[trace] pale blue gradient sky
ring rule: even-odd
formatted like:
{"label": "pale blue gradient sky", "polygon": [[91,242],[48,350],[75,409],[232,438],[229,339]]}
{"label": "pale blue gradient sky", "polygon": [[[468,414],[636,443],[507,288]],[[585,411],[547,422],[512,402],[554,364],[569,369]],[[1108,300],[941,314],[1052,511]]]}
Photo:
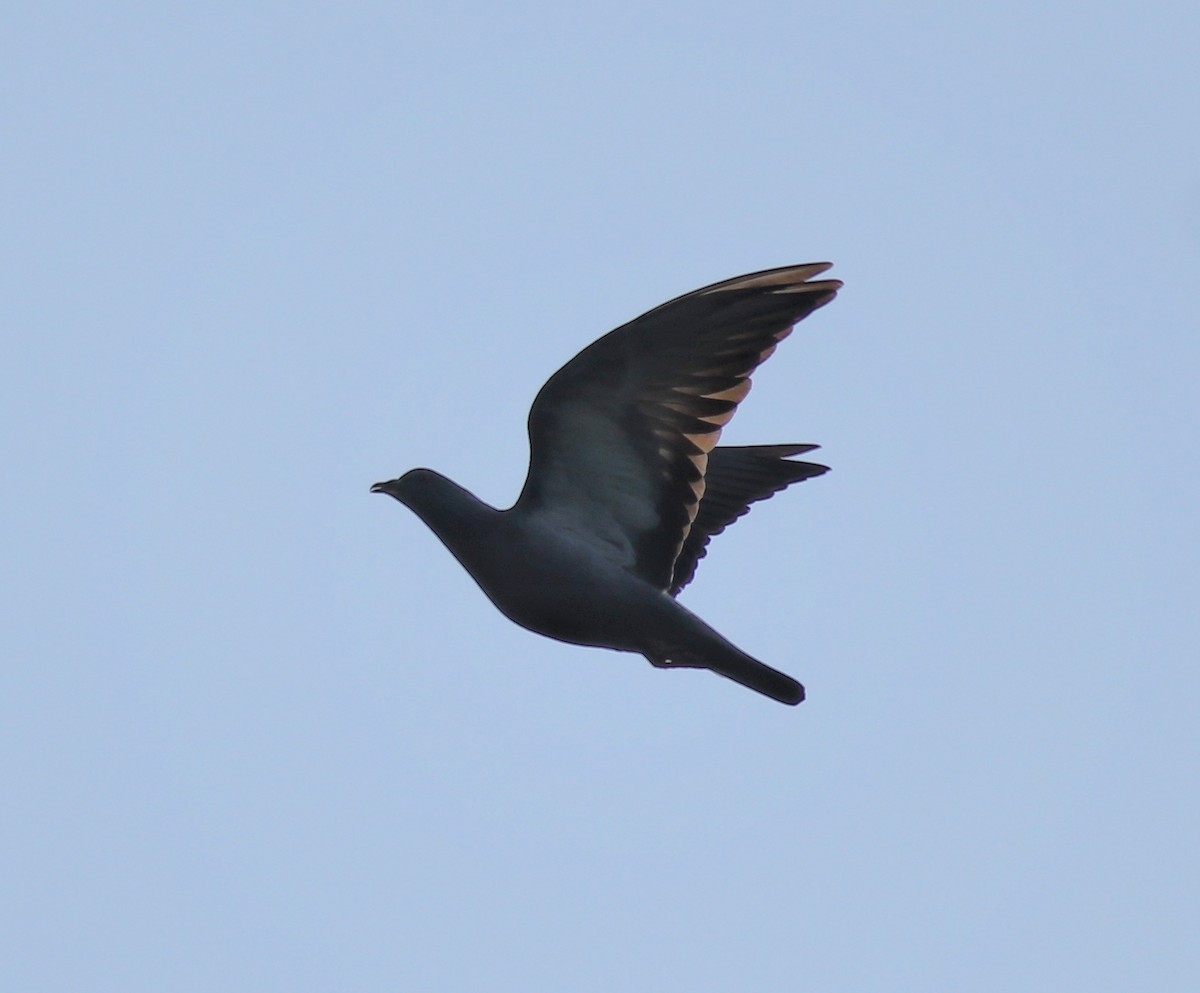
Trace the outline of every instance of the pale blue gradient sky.
{"label": "pale blue gradient sky", "polygon": [[[18,991],[847,991],[1190,991],[1200,988],[1198,813],[1200,382],[1200,10],[1194,3],[605,5],[141,4],[12,4],[0,23],[4,116],[0,398],[5,500],[0,599],[4,989]],[[725,438],[731,443],[819,442],[833,473],[776,497],[717,541],[683,600],[743,648],[805,681],[810,700],[789,710],[704,673],[658,672],[637,658],[542,641],[504,621],[415,517],[367,487],[417,464],[435,467],[499,506],[515,498],[525,471],[527,405],[549,373],[599,334],[674,295],[747,270],[829,258],[847,288],[780,348]]]}

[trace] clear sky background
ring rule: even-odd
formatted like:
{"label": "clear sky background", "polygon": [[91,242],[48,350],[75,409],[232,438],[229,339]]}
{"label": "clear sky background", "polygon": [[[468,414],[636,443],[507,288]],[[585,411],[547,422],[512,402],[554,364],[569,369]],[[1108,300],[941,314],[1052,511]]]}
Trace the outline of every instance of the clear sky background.
{"label": "clear sky background", "polygon": [[[4,122],[0,390],[4,520],[0,551],[0,734],[3,774],[0,988],[15,991],[848,991],[1193,991],[1200,988],[1200,729],[1200,445],[1200,9],[1193,3],[794,3],[12,4],[0,24]],[[672,296],[743,271],[824,259],[847,284],[837,302],[807,320],[763,369],[726,442],[818,442],[833,472],[763,504],[715,543],[683,601],[749,652],[803,680],[809,701],[786,709],[705,672],[657,671],[638,658],[541,640],[504,620],[414,515],[367,487],[422,464],[507,507],[522,485],[528,403],[550,373],[598,335]]]}

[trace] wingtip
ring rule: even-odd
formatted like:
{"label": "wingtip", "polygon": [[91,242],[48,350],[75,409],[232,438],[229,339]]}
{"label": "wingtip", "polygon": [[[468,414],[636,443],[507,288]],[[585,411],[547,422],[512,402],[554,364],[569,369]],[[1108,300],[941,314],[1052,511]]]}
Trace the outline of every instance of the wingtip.
{"label": "wingtip", "polygon": [[812,282],[813,278],[829,270],[834,264],[830,262],[816,262],[775,268],[747,274],[729,279],[705,288],[703,294],[757,288],[773,289],[776,293],[817,293],[828,292],[831,299],[843,285],[841,280],[834,278]]}

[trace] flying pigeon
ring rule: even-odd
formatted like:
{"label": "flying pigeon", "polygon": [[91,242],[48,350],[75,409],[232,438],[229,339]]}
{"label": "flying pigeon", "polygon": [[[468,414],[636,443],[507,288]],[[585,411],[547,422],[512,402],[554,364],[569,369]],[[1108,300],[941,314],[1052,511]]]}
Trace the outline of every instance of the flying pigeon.
{"label": "flying pigeon", "polygon": [[741,651],[675,600],[692,578],[710,540],[759,502],[795,482],[825,473],[828,467],[789,458],[812,451],[817,445],[716,446],[723,429],[751,388],[751,374],[802,319],[834,298],[842,282],[814,278],[832,267],[827,262],[765,270],[722,281],[671,300],[601,337],[560,368],[537,393],[528,418],[531,458],[526,482],[515,504],[507,510],[494,509],[448,478],[422,467],[370,488],[404,503],[428,525],[502,613],[528,630],[565,642],[642,654],[653,666],[709,669],[784,704],[797,705],[805,696],[802,684]]}

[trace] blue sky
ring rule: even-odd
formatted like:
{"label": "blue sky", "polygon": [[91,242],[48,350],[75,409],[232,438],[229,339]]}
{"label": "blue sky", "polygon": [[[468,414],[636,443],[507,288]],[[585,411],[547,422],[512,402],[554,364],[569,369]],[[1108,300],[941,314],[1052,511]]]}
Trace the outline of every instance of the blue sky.
{"label": "blue sky", "polygon": [[[1200,986],[1196,698],[1200,695],[1197,267],[1200,263],[1200,15],[1192,3],[607,5],[17,4],[0,23],[5,128],[0,437],[6,472],[0,579],[4,988],[25,991],[395,990],[662,991],[1184,991]],[[818,442],[833,472],[763,504],[715,543],[683,600],[741,647],[805,682],[809,701],[786,709],[705,673],[656,671],[639,658],[540,640],[503,620],[414,516],[367,487],[415,465],[431,465],[501,507],[515,499],[526,467],[525,413],[542,381],[593,338],[673,295],[757,268],[830,258],[847,288],[778,350],[724,438],[731,443]]]}

